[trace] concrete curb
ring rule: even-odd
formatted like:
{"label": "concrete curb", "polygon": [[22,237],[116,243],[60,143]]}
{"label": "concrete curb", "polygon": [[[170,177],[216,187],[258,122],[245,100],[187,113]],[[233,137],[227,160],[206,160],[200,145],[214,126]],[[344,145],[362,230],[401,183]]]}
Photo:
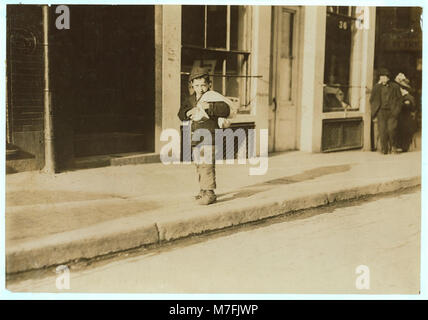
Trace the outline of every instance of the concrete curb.
{"label": "concrete curb", "polygon": [[258,199],[247,199],[244,207],[221,209],[217,206],[208,206],[204,211],[204,215],[197,212],[193,215],[171,219],[160,218],[153,222],[152,220],[126,219],[121,223],[104,222],[90,227],[47,236],[36,241],[29,241],[11,246],[6,246],[6,273],[9,274],[69,263],[81,259],[89,259],[111,253],[118,252],[151,244],[157,244],[206,232],[225,228],[276,216],[294,211],[322,206],[331,203],[354,199],[364,196],[386,193],[421,185],[421,176],[365,185],[338,191],[318,193],[289,199],[267,198],[262,200]]}

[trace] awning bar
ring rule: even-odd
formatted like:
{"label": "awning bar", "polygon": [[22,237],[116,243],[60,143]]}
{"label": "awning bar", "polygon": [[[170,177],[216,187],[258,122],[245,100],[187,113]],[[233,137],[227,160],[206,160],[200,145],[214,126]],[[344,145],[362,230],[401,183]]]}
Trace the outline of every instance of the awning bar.
{"label": "awning bar", "polygon": [[[209,74],[210,76],[219,77],[228,77],[245,78],[261,78],[264,76],[260,75],[247,75],[249,76],[243,75],[232,75],[214,74]],[[181,75],[190,75],[190,72],[181,72]]]}
{"label": "awning bar", "polygon": [[343,18],[349,20],[354,20],[352,21],[360,20],[362,24],[363,21],[365,21],[361,18],[350,16],[343,14],[332,12],[327,11],[327,15],[330,15]]}

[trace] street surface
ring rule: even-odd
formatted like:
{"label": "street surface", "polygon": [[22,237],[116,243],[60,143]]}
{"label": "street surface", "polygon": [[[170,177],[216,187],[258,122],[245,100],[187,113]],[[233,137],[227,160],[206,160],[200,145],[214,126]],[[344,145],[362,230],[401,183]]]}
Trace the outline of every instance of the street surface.
{"label": "street surface", "polygon": [[[7,284],[10,291],[48,292],[171,293],[352,293],[375,294],[417,294],[419,290],[420,238],[420,189],[367,199],[313,210],[296,217],[277,218],[257,225],[252,225],[180,241],[138,255],[130,253],[128,257],[123,256],[89,266],[70,270],[69,289],[57,290],[57,276],[54,270],[42,278],[14,280]],[[361,283],[361,275],[369,289],[358,289],[356,283]],[[362,273],[356,273],[357,268],[362,268]]]}

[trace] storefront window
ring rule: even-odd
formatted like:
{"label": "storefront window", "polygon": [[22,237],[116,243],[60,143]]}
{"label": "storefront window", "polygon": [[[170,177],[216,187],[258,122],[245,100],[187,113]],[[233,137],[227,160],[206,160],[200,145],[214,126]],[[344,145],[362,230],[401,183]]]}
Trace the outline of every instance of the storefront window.
{"label": "storefront window", "polygon": [[182,60],[181,64],[182,82],[182,96],[193,93],[188,83],[188,77],[193,67],[203,66],[208,68],[212,81],[212,89],[221,93],[226,96],[234,98],[232,100],[239,104],[239,113],[250,113],[249,85],[249,60],[250,54],[247,34],[250,30],[250,7],[240,6],[197,6],[183,5],[182,10]]}
{"label": "storefront window", "polygon": [[355,90],[358,85],[353,79],[357,70],[353,70],[352,59],[352,51],[355,45],[354,41],[357,30],[355,22],[355,7],[327,6],[325,55],[324,72],[324,92],[323,111],[327,112],[349,110],[358,110],[360,106],[352,104],[355,100],[355,95],[359,93]]}

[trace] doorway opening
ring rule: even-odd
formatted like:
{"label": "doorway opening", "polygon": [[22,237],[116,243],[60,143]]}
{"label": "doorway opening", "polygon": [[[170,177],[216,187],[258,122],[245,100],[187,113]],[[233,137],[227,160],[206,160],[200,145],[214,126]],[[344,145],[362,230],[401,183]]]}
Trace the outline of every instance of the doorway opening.
{"label": "doorway opening", "polygon": [[272,58],[271,62],[272,68],[272,103],[273,107],[269,113],[269,152],[274,152],[292,150],[298,149],[298,133],[299,127],[298,122],[299,102],[298,85],[299,33],[299,7],[272,7]]}
{"label": "doorway opening", "polygon": [[[55,119],[57,151],[61,157],[83,157],[113,154],[154,152],[155,108],[154,96],[155,91],[154,60],[154,6],[70,5],[70,29],[57,30],[53,26],[51,32],[51,80],[53,88],[53,104],[56,110]],[[52,22],[58,16],[52,13]]]}

